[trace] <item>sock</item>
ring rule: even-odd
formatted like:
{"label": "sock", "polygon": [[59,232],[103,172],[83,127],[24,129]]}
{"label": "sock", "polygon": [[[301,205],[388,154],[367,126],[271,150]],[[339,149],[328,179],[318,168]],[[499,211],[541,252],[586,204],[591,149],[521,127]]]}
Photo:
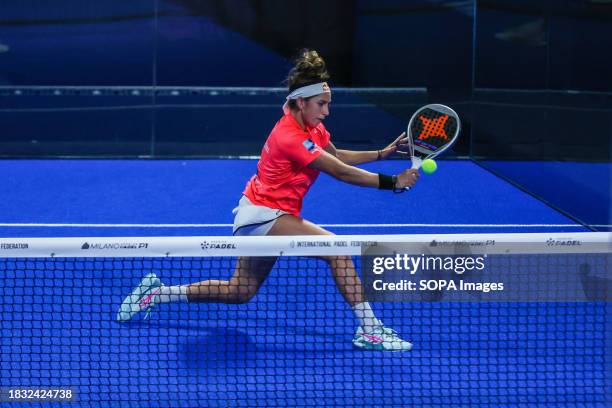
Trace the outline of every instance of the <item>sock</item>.
{"label": "sock", "polygon": [[187,285],[183,286],[168,286],[162,285],[155,303],[185,302],[188,302],[187,293]]}
{"label": "sock", "polygon": [[359,321],[360,325],[366,333],[373,331],[373,329],[383,326],[383,323],[377,319],[368,301],[353,305],[353,309],[356,316]]}

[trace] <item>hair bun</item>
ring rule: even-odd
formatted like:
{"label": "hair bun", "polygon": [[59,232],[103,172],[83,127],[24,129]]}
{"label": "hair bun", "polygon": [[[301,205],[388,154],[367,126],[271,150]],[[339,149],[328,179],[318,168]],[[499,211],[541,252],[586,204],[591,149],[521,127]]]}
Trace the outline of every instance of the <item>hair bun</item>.
{"label": "hair bun", "polygon": [[322,72],[326,71],[326,66],[325,62],[322,57],[320,57],[317,51],[311,50],[303,50],[300,56],[296,61],[296,65],[297,69],[302,71],[317,72]]}
{"label": "hair bun", "polygon": [[287,80],[290,91],[306,84],[320,81],[320,82],[328,80],[330,76],[327,70],[325,62],[316,50],[303,49],[300,53],[296,60],[294,66],[289,73]]}

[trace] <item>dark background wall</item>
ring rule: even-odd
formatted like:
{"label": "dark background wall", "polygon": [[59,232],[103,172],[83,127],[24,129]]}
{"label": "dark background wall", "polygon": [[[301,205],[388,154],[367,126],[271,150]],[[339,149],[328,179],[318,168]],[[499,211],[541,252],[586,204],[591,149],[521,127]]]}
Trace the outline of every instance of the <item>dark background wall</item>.
{"label": "dark background wall", "polygon": [[[328,62],[335,87],[424,87],[422,99],[452,104],[464,118],[464,136],[455,151],[459,154],[494,158],[608,160],[610,156],[612,67],[612,3],[600,0],[466,0],[303,1],[253,0],[204,1],[199,0],[65,1],[49,3],[28,0],[3,2],[0,15],[0,87],[0,119],[7,130],[0,140],[0,155],[156,155],[189,154],[205,156],[218,154],[222,147],[211,149],[210,142],[227,136],[222,123],[213,124],[221,115],[229,123],[237,112],[257,121],[252,131],[265,134],[279,113],[270,106],[282,101],[282,95],[263,99],[240,95],[226,98],[223,110],[215,98],[201,99],[202,93],[181,92],[170,99],[151,90],[166,87],[280,87],[298,49],[306,47],[318,49]],[[379,114],[382,131],[389,131],[409,116],[414,102],[401,105],[390,95],[353,99],[346,104],[373,103],[390,117]],[[78,86],[69,93],[52,91],[15,95],[14,86]],[[124,89],[92,95],[92,90],[84,87],[120,87]],[[239,153],[257,154],[257,143],[246,143]],[[171,132],[171,122],[180,122],[183,126]],[[146,87],[140,92],[130,92],[126,87]],[[252,106],[234,109],[226,107],[231,104]],[[358,144],[368,144],[368,138],[361,138]],[[198,140],[209,141],[198,147]]]}
{"label": "dark background wall", "polygon": [[[0,41],[7,49],[0,56],[0,84],[8,87],[0,90],[0,120],[10,130],[0,141],[0,155],[141,156],[164,157],[182,155],[204,156],[258,154],[263,139],[279,115],[284,93],[236,93],[219,96],[192,87],[281,87],[292,60],[300,48],[316,48],[325,58],[333,77],[331,82],[334,87],[407,87],[419,89],[408,93],[334,94],[335,113],[329,120],[336,142],[348,148],[371,148],[397,136],[414,110],[429,100],[452,103],[464,118],[469,135],[469,101],[471,89],[473,2],[436,1],[323,1],[238,0],[230,1],[158,0],[120,2],[64,1],[51,4],[30,1],[10,2],[0,17]],[[457,152],[468,155],[469,137],[457,145]],[[350,117],[371,117],[366,126]],[[168,87],[177,87],[177,94],[162,90]],[[36,87],[22,90],[16,96],[15,87]],[[56,86],[73,86],[78,88],[57,90]]]}
{"label": "dark background wall", "polygon": [[523,159],[609,160],[612,129],[612,70],[612,56],[607,50],[612,49],[612,6],[611,2],[583,1],[495,1],[485,0],[479,2],[475,40],[476,55],[474,69],[474,110],[473,155]]}

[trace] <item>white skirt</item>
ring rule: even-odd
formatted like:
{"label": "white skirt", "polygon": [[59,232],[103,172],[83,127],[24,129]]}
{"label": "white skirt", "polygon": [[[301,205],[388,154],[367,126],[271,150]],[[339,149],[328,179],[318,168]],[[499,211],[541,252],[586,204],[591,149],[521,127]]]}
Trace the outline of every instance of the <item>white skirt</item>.
{"label": "white skirt", "polygon": [[281,210],[253,204],[247,197],[243,195],[239,202],[239,205],[232,211],[234,215],[233,235],[238,236],[263,236],[267,234],[279,217],[290,213]]}

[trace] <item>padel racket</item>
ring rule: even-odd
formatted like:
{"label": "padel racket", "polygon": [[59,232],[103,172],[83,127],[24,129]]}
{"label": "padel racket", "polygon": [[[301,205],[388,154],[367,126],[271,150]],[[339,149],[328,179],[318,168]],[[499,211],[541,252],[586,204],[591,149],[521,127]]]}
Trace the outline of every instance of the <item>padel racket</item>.
{"label": "padel racket", "polygon": [[451,147],[456,141],[459,135],[461,126],[459,117],[454,110],[444,105],[438,104],[429,104],[418,109],[411,118],[407,127],[408,149],[406,153],[410,154],[413,169],[420,169],[423,160],[436,157]]}

